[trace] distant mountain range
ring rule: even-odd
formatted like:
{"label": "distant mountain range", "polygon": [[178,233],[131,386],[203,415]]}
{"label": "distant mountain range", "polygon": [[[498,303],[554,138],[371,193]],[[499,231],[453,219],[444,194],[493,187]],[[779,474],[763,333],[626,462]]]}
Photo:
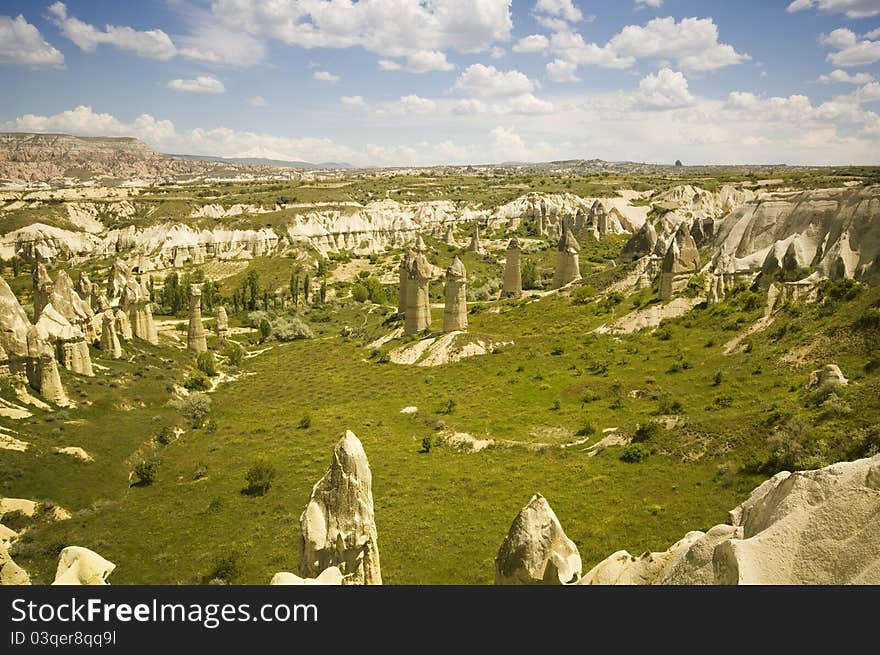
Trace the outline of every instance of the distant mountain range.
{"label": "distant mountain range", "polygon": [[353,168],[352,164],[335,162],[314,163],[264,158],[246,157],[232,158],[201,155],[177,154],[167,154],[168,157],[215,163],[223,163],[236,165],[282,167],[308,169],[349,168]]}

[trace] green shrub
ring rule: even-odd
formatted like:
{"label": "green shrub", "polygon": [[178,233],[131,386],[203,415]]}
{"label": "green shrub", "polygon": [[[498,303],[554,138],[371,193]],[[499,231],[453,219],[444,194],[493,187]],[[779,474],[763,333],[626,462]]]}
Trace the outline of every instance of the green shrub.
{"label": "green shrub", "polygon": [[633,443],[643,443],[652,441],[660,435],[661,428],[659,424],[650,420],[649,422],[643,424],[639,424],[635,431],[632,439]]}
{"label": "green shrub", "polygon": [[629,463],[639,463],[645,460],[651,453],[650,449],[641,443],[633,443],[626,446],[623,450],[620,456],[620,460]]}
{"label": "green shrub", "polygon": [[418,452],[422,454],[426,454],[430,452],[432,447],[432,442],[431,437],[427,436],[422,438],[421,446]]}
{"label": "green shrub", "polygon": [[767,448],[770,453],[767,465],[770,470],[798,470],[804,468],[806,459],[811,455],[815,454],[814,450],[816,445],[811,428],[805,421],[795,417],[789,420],[767,438]]}
{"label": "green shrub", "polygon": [[573,302],[576,304],[586,304],[592,301],[596,294],[596,290],[590,285],[581,285],[574,290],[573,295]]}
{"label": "green shrub", "polygon": [[268,491],[276,474],[276,470],[273,464],[265,457],[259,457],[253,463],[246,473],[245,477],[247,484],[243,492],[249,495],[265,495]]}
{"label": "green shrub", "polygon": [[206,391],[210,389],[211,385],[210,381],[206,373],[200,370],[194,370],[186,379],[183,386],[190,391]]}
{"label": "green shrub", "polygon": [[242,364],[245,352],[243,348],[236,343],[232,342],[225,348],[223,355],[227,358],[228,363],[233,366],[238,367]]}
{"label": "green shrub", "polygon": [[351,292],[352,299],[357,302],[362,303],[366,302],[369,298],[369,291],[362,283],[357,283],[353,285]]}
{"label": "green shrub", "polygon": [[238,552],[233,551],[224,555],[219,556],[215,561],[210,571],[202,579],[202,584],[229,584],[241,574],[242,568],[240,562],[240,556]]}
{"label": "green shrub", "polygon": [[198,429],[202,427],[207,417],[210,412],[211,400],[205,393],[198,392],[194,392],[184,398],[171,401],[169,404],[180,412],[183,417],[188,418],[193,429]]}
{"label": "green shrub", "polygon": [[660,397],[657,412],[658,415],[677,415],[683,413],[684,409],[681,402],[667,395]]}
{"label": "green shrub", "polygon": [[713,381],[713,386],[720,386],[723,380],[723,375],[721,371],[720,370],[715,373]]}
{"label": "green shrub", "polygon": [[154,461],[141,461],[134,467],[134,472],[138,480],[137,484],[140,486],[149,486],[155,481],[158,470],[158,463]]}
{"label": "green shrub", "polygon": [[198,480],[207,477],[208,465],[201,461],[197,463],[193,476],[193,480]]}
{"label": "green shrub", "polygon": [[596,432],[595,426],[589,421],[585,421],[581,428],[575,433],[576,436],[585,437],[590,436]]}
{"label": "green shrub", "polygon": [[312,420],[309,414],[305,414],[300,420],[297,425],[298,429],[307,429],[311,427]]}
{"label": "green shrub", "polygon": [[218,375],[215,357],[213,351],[205,351],[207,352],[200,353],[197,358],[197,368],[210,378]]}
{"label": "green shrub", "polygon": [[168,426],[166,426],[161,429],[156,438],[156,441],[162,445],[166,445],[170,444],[173,440],[175,435],[174,430]]}

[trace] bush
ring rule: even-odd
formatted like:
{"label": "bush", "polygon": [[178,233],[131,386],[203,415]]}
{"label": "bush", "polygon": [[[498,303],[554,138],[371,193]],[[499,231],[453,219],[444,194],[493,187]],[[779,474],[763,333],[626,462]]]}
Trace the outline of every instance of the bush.
{"label": "bush", "polygon": [[134,467],[134,472],[138,479],[137,485],[141,486],[149,486],[155,481],[158,470],[158,463],[154,461],[141,461]]}
{"label": "bush", "polygon": [[172,401],[170,404],[182,414],[185,418],[189,419],[191,426],[195,429],[201,428],[210,412],[211,400],[206,394],[199,392],[195,392],[184,398]]}
{"label": "bush", "polygon": [[302,417],[297,425],[298,429],[307,429],[311,427],[312,421],[310,415],[307,414]]}
{"label": "bush", "polygon": [[363,284],[357,283],[353,285],[351,292],[352,299],[357,302],[362,303],[366,302],[369,298],[369,291]]}
{"label": "bush", "polygon": [[168,445],[173,441],[175,434],[172,428],[166,426],[161,429],[156,438],[156,441],[162,445]]}
{"label": "bush", "polygon": [[210,572],[205,575],[202,580],[202,584],[227,584],[231,582],[240,575],[241,571],[240,557],[239,553],[233,551],[216,559]]}
{"label": "bush", "polygon": [[590,436],[596,432],[595,426],[590,422],[586,421],[583,425],[575,434],[575,436],[585,437]]}
{"label": "bush", "polygon": [[767,463],[768,468],[772,470],[796,470],[804,468],[805,461],[809,455],[813,454],[815,445],[813,436],[809,424],[798,418],[792,418],[783,425],[767,439],[767,447],[770,453]]}
{"label": "bush", "polygon": [[723,380],[723,376],[721,371],[717,371],[715,374],[713,381],[713,386],[720,386]]}
{"label": "bush", "polygon": [[183,386],[190,391],[205,391],[209,390],[211,385],[208,376],[202,370],[194,370],[186,379]]}
{"label": "bush", "polygon": [[657,415],[677,415],[683,413],[684,409],[681,402],[669,396],[664,396],[659,399],[659,403],[657,411]]}
{"label": "bush", "polygon": [[279,316],[272,322],[272,330],[279,341],[291,341],[299,339],[312,339],[314,335],[311,329],[306,323],[296,316]]}
{"label": "bush", "polygon": [[205,351],[207,352],[200,353],[197,358],[197,368],[206,375],[210,377],[218,376],[218,372],[213,351]]}
{"label": "bush", "polygon": [[242,364],[245,352],[243,348],[234,342],[228,345],[224,351],[224,355],[227,359],[228,363],[233,366],[238,367]]}
{"label": "bush", "polygon": [[639,463],[646,459],[651,453],[650,449],[641,443],[633,443],[626,446],[620,456],[620,460],[629,463]]}
{"label": "bush", "polygon": [[208,467],[206,463],[202,462],[198,462],[195,469],[193,476],[193,480],[198,480],[207,477]]}
{"label": "bush", "polygon": [[260,339],[263,343],[272,333],[272,327],[270,323],[267,319],[262,319],[259,324]]}
{"label": "bush", "polygon": [[652,441],[659,436],[661,428],[658,424],[652,421],[643,424],[639,424],[635,431],[632,439],[633,443],[643,443]]}
{"label": "bush", "polygon": [[418,452],[422,454],[426,454],[430,452],[432,447],[432,441],[430,437],[427,436],[422,438],[421,446]]}
{"label": "bush", "polygon": [[243,493],[250,495],[265,495],[268,491],[276,474],[276,470],[273,464],[264,457],[259,457],[251,466],[248,470],[245,476],[247,484]]}
{"label": "bush", "polygon": [[589,285],[583,285],[576,288],[573,293],[573,302],[576,304],[586,304],[592,301],[596,294],[595,289]]}

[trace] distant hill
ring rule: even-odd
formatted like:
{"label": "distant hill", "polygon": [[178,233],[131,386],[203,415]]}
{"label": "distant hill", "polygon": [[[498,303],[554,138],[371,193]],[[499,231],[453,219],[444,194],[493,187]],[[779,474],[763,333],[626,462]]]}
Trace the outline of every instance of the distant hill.
{"label": "distant hill", "polygon": [[293,168],[312,169],[346,168],[353,168],[352,164],[335,162],[313,163],[298,161],[294,161],[265,158],[252,158],[248,157],[238,158],[231,158],[201,155],[177,154],[168,154],[167,156],[175,158],[216,163],[222,163],[234,165],[255,166],[263,166]]}

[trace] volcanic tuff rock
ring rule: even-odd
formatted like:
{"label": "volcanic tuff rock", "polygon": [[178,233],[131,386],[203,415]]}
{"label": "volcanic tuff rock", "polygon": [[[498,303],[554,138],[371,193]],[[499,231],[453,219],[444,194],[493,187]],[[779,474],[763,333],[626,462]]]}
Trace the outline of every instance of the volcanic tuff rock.
{"label": "volcanic tuff rock", "polygon": [[26,571],[17,565],[8,553],[6,549],[0,546],[0,586],[5,585],[30,585],[30,578]]}
{"label": "volcanic tuff rock", "polygon": [[680,291],[687,283],[690,276],[698,272],[700,267],[700,260],[699,253],[693,238],[687,228],[686,224],[682,223],[676,233],[668,248],[663,261],[661,270],[659,296],[661,300],[670,300],[674,292]]}
{"label": "volcanic tuff rock", "polygon": [[272,585],[343,585],[343,577],[342,573],[338,567],[332,566],[323,571],[316,578],[304,578],[288,572],[279,572],[274,575],[269,584]]}
{"label": "volcanic tuff rock", "polygon": [[134,276],[129,276],[120,299],[120,304],[128,317],[133,336],[140,338],[154,345],[158,345],[158,336],[150,305],[150,294],[146,286],[138,283]]}
{"label": "volcanic tuff rock", "polygon": [[566,584],[576,582],[581,574],[581,559],[576,546],[565,534],[559,521],[546,499],[537,493],[515,518],[495,559],[495,584],[500,585],[543,584]]}
{"label": "volcanic tuff rock", "polygon": [[828,364],[820,369],[811,372],[808,385],[809,388],[826,385],[833,386],[843,386],[848,384],[848,381],[837,364]]}
{"label": "volcanic tuff rock", "polygon": [[40,262],[35,265],[32,271],[32,285],[34,316],[34,321],[38,320],[44,308],[50,301],[50,297],[53,290],[53,282],[48,272],[44,263]]}
{"label": "volcanic tuff rock", "polygon": [[397,311],[399,315],[404,315],[406,310],[406,306],[408,294],[409,278],[409,269],[412,265],[414,254],[412,250],[407,250],[401,259],[399,270],[399,287]]}
{"label": "volcanic tuff rock", "polygon": [[565,228],[563,235],[558,244],[558,251],[552,286],[554,290],[565,286],[577,280],[581,279],[578,256],[581,249],[579,244],[572,233],[571,229]]}
{"label": "volcanic tuff rock", "polygon": [[330,468],[314,487],[307,505],[300,519],[301,534],[300,543],[300,576],[313,579],[332,566],[337,566],[343,574],[343,585],[381,584],[381,576],[371,487],[372,479],[369,464],[361,442],[351,431],[347,431],[334,448]]}
{"label": "volcanic tuff rock", "polygon": [[84,547],[71,546],[63,549],[60,554],[55,577],[52,585],[107,585],[106,580],[117,566],[98,554]]}
{"label": "volcanic tuff rock", "polygon": [[216,329],[218,337],[222,340],[225,339],[228,334],[229,328],[229,324],[227,312],[224,306],[220,306],[217,310],[217,316]]}
{"label": "volcanic tuff rock", "polygon": [[667,551],[635,558],[624,551],[617,552],[596,566],[582,578],[581,584],[880,584],[880,483],[880,454],[870,458],[834,464],[821,469],[791,473],[783,471],[766,481],[754,490],[747,500],[729,513],[729,525],[716,526],[706,533],[692,532]]}
{"label": "volcanic tuff rock", "polygon": [[102,330],[101,334],[100,347],[107,357],[118,359],[122,357],[122,352],[116,329],[115,318],[112,310],[108,310],[102,313]]}
{"label": "volcanic tuff rock", "polygon": [[443,328],[443,332],[466,331],[468,323],[467,315],[466,286],[467,280],[465,268],[459,257],[455,256],[446,272],[445,302]]}
{"label": "volcanic tuff rock", "polygon": [[521,255],[521,249],[519,240],[515,237],[510,240],[507,248],[506,255],[505,269],[501,294],[501,298],[512,297],[516,298],[522,296]]}
{"label": "volcanic tuff rock", "polygon": [[419,333],[431,326],[431,312],[429,296],[429,285],[433,272],[431,265],[423,254],[417,252],[408,262],[406,290],[405,325],[405,334],[410,335]]}

